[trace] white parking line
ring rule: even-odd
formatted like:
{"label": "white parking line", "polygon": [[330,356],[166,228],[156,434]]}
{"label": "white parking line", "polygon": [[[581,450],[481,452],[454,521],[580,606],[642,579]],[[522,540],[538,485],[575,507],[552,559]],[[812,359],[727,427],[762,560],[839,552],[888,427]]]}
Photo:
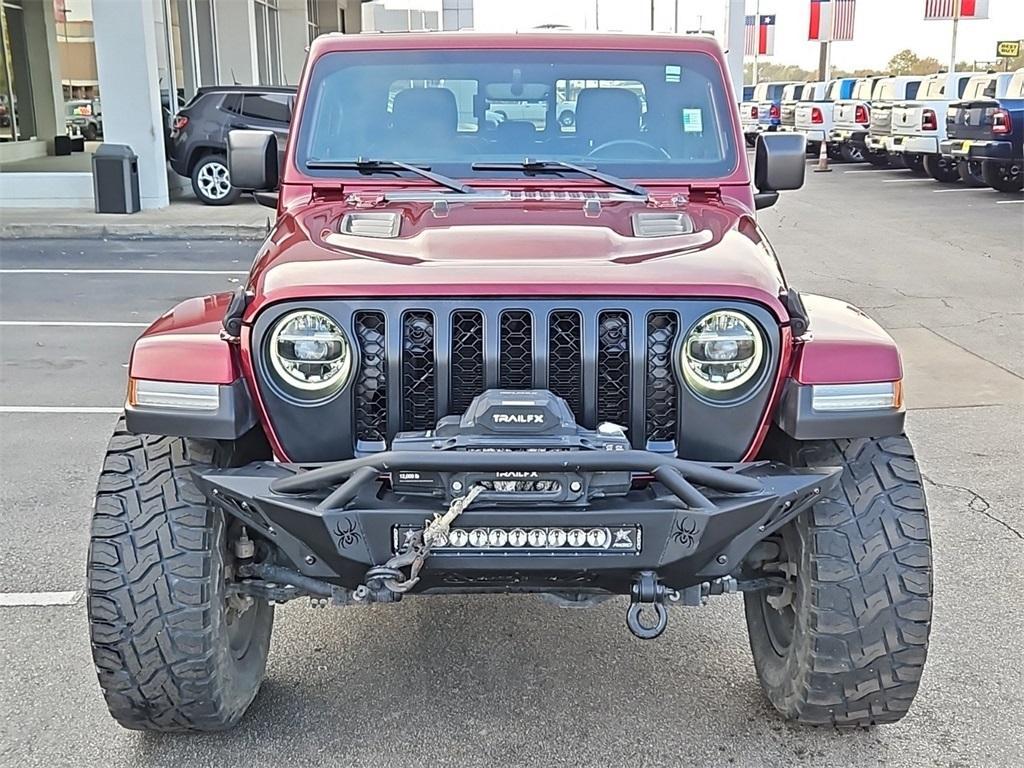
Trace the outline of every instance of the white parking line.
{"label": "white parking line", "polygon": [[912,178],[910,179],[891,179],[883,180],[882,183],[890,184],[895,183],[925,182],[929,180],[916,178]]}
{"label": "white parking line", "polygon": [[954,187],[952,188],[934,190],[934,193],[970,192],[991,192],[992,190],[986,187]]}
{"label": "white parking line", "polygon": [[0,326],[31,327],[115,327],[120,328],[135,327],[144,328],[149,326],[149,323],[139,322],[97,321],[45,321],[23,320],[0,320]]}
{"label": "white parking line", "polygon": [[907,169],[904,169],[875,168],[872,169],[852,170],[843,171],[846,174],[862,174],[869,173],[867,174],[879,173],[889,171],[903,171]]}
{"label": "white parking line", "polygon": [[75,604],[81,596],[81,591],[56,591],[52,592],[30,592],[26,593],[16,592],[0,592],[0,607],[23,607],[32,606],[36,607],[47,606],[69,606]]}
{"label": "white parking line", "polygon": [[122,407],[65,406],[14,406],[0,405],[0,413],[20,414],[24,413],[29,414],[119,414],[124,411]]}
{"label": "white parking line", "polygon": [[1012,204],[1024,204],[1024,198],[1019,200],[1008,200],[998,201],[995,203],[999,205]]}
{"label": "white parking line", "polygon": [[215,270],[182,270],[160,269],[87,269],[69,268],[65,269],[53,268],[0,268],[0,274],[56,274],[67,275],[96,274],[141,275],[247,275],[249,271]]}

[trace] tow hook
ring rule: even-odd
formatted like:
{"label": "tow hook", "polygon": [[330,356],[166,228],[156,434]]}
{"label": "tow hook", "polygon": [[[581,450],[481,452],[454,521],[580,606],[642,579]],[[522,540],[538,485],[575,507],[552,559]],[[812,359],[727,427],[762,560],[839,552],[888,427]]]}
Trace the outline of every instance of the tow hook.
{"label": "tow hook", "polygon": [[[667,626],[668,612],[665,603],[669,601],[679,601],[678,593],[668,588],[658,580],[657,575],[652,571],[641,571],[631,587],[631,603],[627,613],[626,621],[628,629],[639,639],[654,639],[661,635]],[[652,607],[656,618],[654,624],[646,624],[641,621],[641,615],[645,607]]]}

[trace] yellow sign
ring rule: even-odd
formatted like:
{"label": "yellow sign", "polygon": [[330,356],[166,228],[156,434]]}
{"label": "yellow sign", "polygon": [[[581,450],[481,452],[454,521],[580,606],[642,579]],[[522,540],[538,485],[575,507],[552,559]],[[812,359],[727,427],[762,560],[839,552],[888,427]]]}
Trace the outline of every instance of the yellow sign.
{"label": "yellow sign", "polygon": [[997,56],[1001,57],[1014,58],[1019,56],[1021,52],[1021,41],[999,41],[997,44]]}

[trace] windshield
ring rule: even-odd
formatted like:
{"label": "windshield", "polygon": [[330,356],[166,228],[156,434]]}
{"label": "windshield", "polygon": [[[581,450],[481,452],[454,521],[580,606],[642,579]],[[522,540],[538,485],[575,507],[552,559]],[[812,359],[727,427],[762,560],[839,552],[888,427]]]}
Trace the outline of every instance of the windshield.
{"label": "windshield", "polygon": [[472,164],[537,160],[558,160],[582,164],[618,176],[656,178],[712,178],[728,175],[736,168],[738,153],[722,74],[715,58],[698,53],[559,51],[416,51],[332,53],[318,59],[312,74],[297,136],[296,163],[311,176],[357,175],[359,170],[308,166],[364,158],[385,158],[429,167],[437,173],[465,178],[477,175]]}

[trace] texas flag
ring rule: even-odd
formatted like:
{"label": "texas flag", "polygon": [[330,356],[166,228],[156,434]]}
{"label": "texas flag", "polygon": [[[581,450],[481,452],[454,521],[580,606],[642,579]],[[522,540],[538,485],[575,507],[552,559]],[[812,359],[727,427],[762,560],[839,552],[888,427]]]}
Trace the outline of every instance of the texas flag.
{"label": "texas flag", "polygon": [[810,17],[809,40],[822,42],[833,41],[844,41],[853,40],[856,0],[811,0],[810,7]]}
{"label": "texas flag", "polygon": [[774,55],[774,48],[775,26],[776,19],[775,15],[761,15],[759,24],[755,22],[755,16],[749,14],[745,19],[745,55],[759,55],[770,56]]}
{"label": "texas flag", "polygon": [[953,18],[970,19],[988,19],[988,0],[925,0],[925,20],[942,19],[948,20]]}

